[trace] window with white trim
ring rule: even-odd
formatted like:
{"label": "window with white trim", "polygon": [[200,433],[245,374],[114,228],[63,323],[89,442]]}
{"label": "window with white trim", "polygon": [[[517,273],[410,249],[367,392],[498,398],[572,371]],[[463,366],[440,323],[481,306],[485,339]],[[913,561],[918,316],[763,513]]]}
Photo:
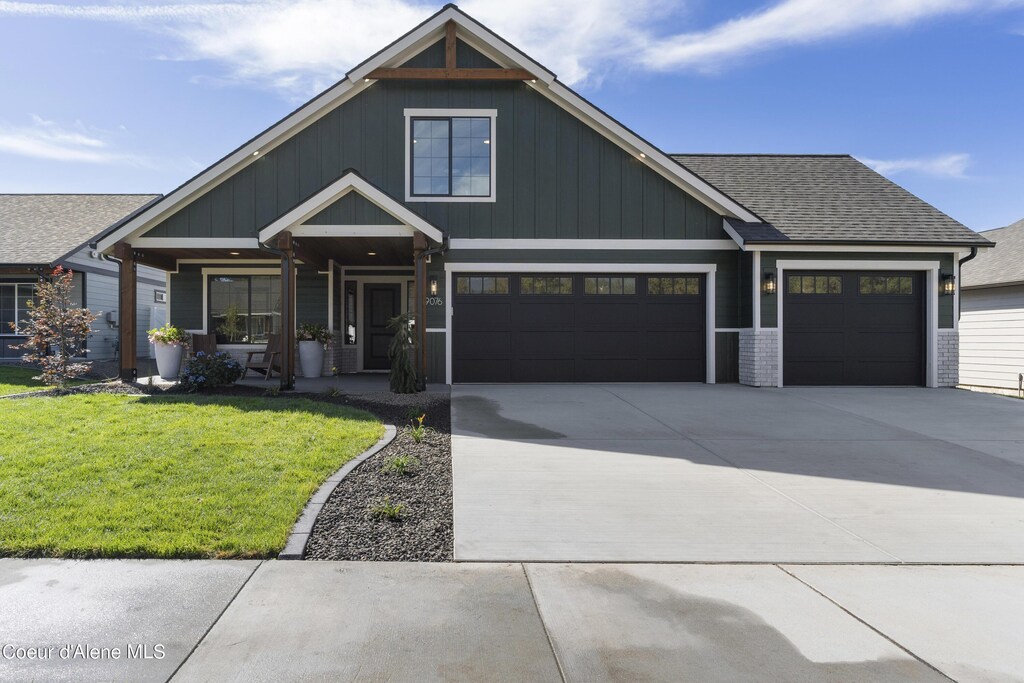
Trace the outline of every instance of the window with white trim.
{"label": "window with white trim", "polygon": [[406,110],[407,124],[407,201],[494,201],[495,152],[494,138],[496,113],[492,110]]}
{"label": "window with white trim", "polygon": [[28,312],[28,302],[35,300],[35,283],[0,283],[0,336],[10,336],[16,334],[10,324],[17,323],[20,329],[25,323]]}

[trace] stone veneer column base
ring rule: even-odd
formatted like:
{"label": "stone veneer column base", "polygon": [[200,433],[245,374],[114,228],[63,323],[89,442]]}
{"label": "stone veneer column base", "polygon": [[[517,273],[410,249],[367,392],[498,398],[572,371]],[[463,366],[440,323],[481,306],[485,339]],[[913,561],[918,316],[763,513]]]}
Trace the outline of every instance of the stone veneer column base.
{"label": "stone veneer column base", "polygon": [[958,385],[959,381],[959,331],[954,329],[939,329],[937,337],[937,386],[942,387],[953,387]]}
{"label": "stone veneer column base", "polygon": [[739,383],[751,386],[777,386],[779,373],[778,362],[778,330],[774,328],[762,328],[758,330],[751,328],[740,329],[739,336]]}

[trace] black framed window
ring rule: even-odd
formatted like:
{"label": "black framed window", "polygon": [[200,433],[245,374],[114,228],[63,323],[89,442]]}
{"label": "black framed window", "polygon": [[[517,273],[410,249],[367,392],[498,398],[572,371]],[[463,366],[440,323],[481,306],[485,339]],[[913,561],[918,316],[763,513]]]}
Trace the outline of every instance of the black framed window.
{"label": "black framed window", "polygon": [[700,295],[700,276],[664,276],[662,277],[648,277],[648,295]]}
{"label": "black framed window", "polygon": [[520,279],[520,293],[526,295],[571,295],[573,292],[573,278],[564,276],[522,276]]}
{"label": "black framed window", "polygon": [[861,275],[859,279],[859,294],[864,295],[913,295],[913,277],[908,275]]}
{"label": "black framed window", "polygon": [[268,335],[281,333],[281,285],[280,276],[272,275],[210,275],[208,287],[209,330],[216,335],[218,343],[265,343],[268,339]]}
{"label": "black framed window", "polygon": [[460,276],[456,278],[456,294],[505,295],[509,293],[509,278],[505,276]]}
{"label": "black framed window", "polygon": [[0,336],[12,336],[16,334],[10,324],[17,322],[19,327],[23,326],[27,317],[29,300],[35,302],[36,288],[34,283],[0,283]]}
{"label": "black framed window", "polygon": [[809,295],[837,295],[842,294],[842,275],[815,274],[817,275],[788,275],[788,290],[790,294]]}
{"label": "black framed window", "polygon": [[411,121],[410,167],[411,195],[425,197],[488,197],[492,195],[491,186],[491,119],[487,117],[413,117]]}
{"label": "black framed window", "polygon": [[584,293],[588,295],[632,295],[636,294],[636,277],[614,276],[599,276],[589,277],[584,277]]}

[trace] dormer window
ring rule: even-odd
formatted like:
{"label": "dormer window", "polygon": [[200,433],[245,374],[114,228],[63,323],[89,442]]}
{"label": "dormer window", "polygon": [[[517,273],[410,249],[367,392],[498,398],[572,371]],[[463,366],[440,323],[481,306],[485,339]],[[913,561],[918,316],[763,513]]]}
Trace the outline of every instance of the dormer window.
{"label": "dormer window", "polygon": [[494,201],[495,163],[495,110],[406,110],[407,162],[406,201]]}

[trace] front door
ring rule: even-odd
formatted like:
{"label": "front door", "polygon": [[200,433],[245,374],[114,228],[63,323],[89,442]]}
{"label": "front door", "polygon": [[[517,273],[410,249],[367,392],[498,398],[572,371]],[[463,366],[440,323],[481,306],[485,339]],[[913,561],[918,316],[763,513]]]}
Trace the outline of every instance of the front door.
{"label": "front door", "polygon": [[391,368],[387,352],[392,336],[387,329],[388,320],[400,314],[400,284],[364,284],[364,307],[363,368],[367,370],[386,370]]}

